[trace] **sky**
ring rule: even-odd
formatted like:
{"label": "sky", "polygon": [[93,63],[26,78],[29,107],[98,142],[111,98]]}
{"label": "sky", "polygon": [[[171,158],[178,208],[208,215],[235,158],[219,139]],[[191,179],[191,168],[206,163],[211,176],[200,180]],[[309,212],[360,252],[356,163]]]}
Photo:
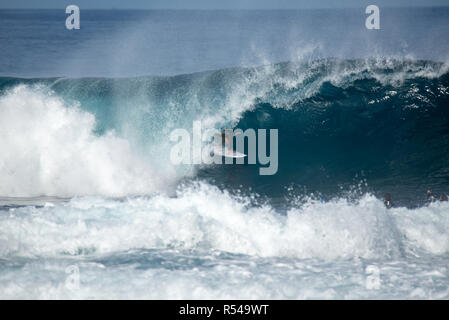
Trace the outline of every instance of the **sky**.
{"label": "sky", "polygon": [[68,4],[73,4],[77,5],[81,8],[92,9],[298,9],[321,8],[354,8],[365,7],[372,4],[382,7],[400,7],[433,6],[449,6],[449,0],[130,0],[126,1],[120,0],[22,0],[0,0],[0,8],[15,8],[28,9],[65,8]]}

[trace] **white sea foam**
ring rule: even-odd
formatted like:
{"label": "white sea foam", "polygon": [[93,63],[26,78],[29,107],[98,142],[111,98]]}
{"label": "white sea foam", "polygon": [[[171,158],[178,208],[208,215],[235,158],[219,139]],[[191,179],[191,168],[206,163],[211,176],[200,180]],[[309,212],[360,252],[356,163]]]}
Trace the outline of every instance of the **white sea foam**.
{"label": "white sea foam", "polygon": [[[447,266],[443,260],[435,258],[431,264],[417,260],[403,261],[341,261],[331,263],[311,260],[301,261],[288,261],[272,259],[257,259],[249,257],[235,257],[231,260],[221,260],[219,255],[206,257],[207,265],[186,266],[172,269],[162,266],[146,267],[142,262],[150,253],[140,252],[138,257],[128,263],[104,265],[100,263],[65,261],[29,262],[20,267],[14,266],[4,268],[0,280],[0,298],[5,299],[210,299],[393,299],[449,299],[449,292],[447,282],[449,275]],[[373,289],[366,285],[370,275],[366,273],[367,267],[378,268],[380,277],[380,284],[378,288]],[[79,269],[79,284],[75,286],[68,285],[71,275],[66,273],[68,266]],[[183,261],[202,260],[196,256],[186,254]],[[159,256],[154,257],[170,264],[170,252],[164,259]]]}
{"label": "white sea foam", "polygon": [[[14,208],[0,214],[0,261],[3,270],[0,279],[0,298],[221,298],[247,298],[251,299],[308,298],[447,298],[449,294],[446,286],[449,273],[446,262],[449,249],[447,203],[440,203],[418,209],[394,208],[386,211],[381,201],[370,195],[363,196],[356,204],[342,198],[324,203],[308,202],[290,209],[286,214],[281,214],[269,205],[249,206],[250,198],[234,196],[204,182],[179,188],[176,198],[159,195],[118,200],[101,197],[79,197],[63,203],[57,202],[51,206]],[[69,275],[66,271],[70,265],[79,269],[80,283],[76,290],[67,285]],[[380,270],[380,289],[370,289],[366,284],[373,268]]]}
{"label": "white sea foam", "polygon": [[151,162],[143,159],[132,149],[129,142],[111,131],[101,136],[94,135],[95,119],[93,115],[80,109],[78,105],[68,105],[60,98],[43,88],[19,85],[0,97],[0,174],[1,178],[0,191],[1,196],[31,196],[48,195],[67,196],[97,194],[118,196],[129,194],[142,194],[154,191],[170,181],[170,171],[165,172],[165,176],[158,175],[151,167]]}
{"label": "white sea foam", "polygon": [[40,208],[30,207],[11,209],[9,213],[0,216],[0,257],[17,256],[27,257],[36,256],[51,257],[108,254],[135,248],[152,249],[176,248],[194,250],[216,250],[263,257],[317,258],[329,260],[360,257],[367,258],[393,258],[419,252],[442,255],[449,252],[449,238],[445,232],[449,226],[449,221],[445,213],[449,205],[442,204],[416,209],[401,208],[386,210],[381,201],[367,194],[356,204],[349,203],[344,198],[324,203],[310,203],[291,209],[284,216],[268,205],[250,207],[248,198],[236,198],[214,186],[202,183],[193,186],[181,188],[175,198],[162,195],[115,200],[102,197],[73,198],[70,202]]}

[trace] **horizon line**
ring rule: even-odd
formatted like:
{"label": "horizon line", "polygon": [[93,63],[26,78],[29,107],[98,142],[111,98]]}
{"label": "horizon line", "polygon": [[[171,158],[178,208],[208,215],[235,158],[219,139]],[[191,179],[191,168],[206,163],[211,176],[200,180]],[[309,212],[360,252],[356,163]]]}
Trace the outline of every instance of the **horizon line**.
{"label": "horizon line", "polygon": [[[217,11],[276,11],[299,10],[312,10],[333,9],[337,10],[352,9],[361,9],[366,7],[364,6],[357,7],[321,7],[313,8],[309,7],[303,8],[238,8],[213,8],[215,9],[207,8],[139,8],[135,7],[127,8],[85,8],[82,10],[109,10],[124,11],[128,10],[151,11]],[[411,6],[379,6],[379,8],[398,9],[429,8],[449,8],[449,5],[437,5],[433,6],[425,5],[415,5]],[[0,10],[58,10],[65,9],[66,6],[61,7],[57,7],[39,8],[35,7],[29,8],[1,7],[0,6]]]}

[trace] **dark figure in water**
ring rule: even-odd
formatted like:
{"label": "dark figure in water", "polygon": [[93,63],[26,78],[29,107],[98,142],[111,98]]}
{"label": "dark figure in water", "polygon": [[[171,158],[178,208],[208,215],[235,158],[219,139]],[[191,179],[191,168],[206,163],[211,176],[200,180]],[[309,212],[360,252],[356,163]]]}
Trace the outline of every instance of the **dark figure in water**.
{"label": "dark figure in water", "polygon": [[427,200],[428,202],[432,202],[436,200],[436,196],[435,195],[431,190],[427,190]]}
{"label": "dark figure in water", "polygon": [[392,197],[390,193],[386,193],[384,197],[384,203],[387,209],[390,209],[393,205],[392,201]]}
{"label": "dark figure in water", "polygon": [[448,198],[446,194],[441,194],[439,200],[442,201],[448,201]]}

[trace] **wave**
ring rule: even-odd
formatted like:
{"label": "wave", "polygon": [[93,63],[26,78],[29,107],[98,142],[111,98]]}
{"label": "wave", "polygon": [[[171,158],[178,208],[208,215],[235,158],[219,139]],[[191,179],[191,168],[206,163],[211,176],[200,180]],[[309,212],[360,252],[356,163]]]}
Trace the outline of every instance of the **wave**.
{"label": "wave", "polygon": [[[339,197],[325,203],[309,200],[301,205],[291,206],[284,215],[268,204],[253,205],[254,199],[243,196],[233,196],[229,192],[203,182],[180,186],[174,198],[163,195],[130,197],[123,199],[109,199],[102,196],[73,198],[66,202],[49,201],[42,207],[28,206],[12,208],[0,216],[0,263],[2,270],[0,298],[32,298],[47,299],[74,298],[138,298],[161,299],[165,298],[226,299],[240,294],[246,299],[304,299],[308,298],[337,299],[399,298],[444,299],[448,297],[447,282],[447,260],[449,249],[447,202],[414,209],[400,208],[386,209],[377,197],[367,194],[355,204]],[[375,291],[370,285],[370,276],[381,276],[381,285]]]}
{"label": "wave", "polygon": [[[382,59],[348,60],[327,59],[304,62],[290,62],[251,68],[236,68],[169,77],[50,79],[0,78],[0,143],[2,151],[0,155],[0,194],[6,196],[56,195],[65,196],[97,194],[117,196],[150,193],[173,187],[186,176],[207,179],[227,188],[244,187],[274,197],[283,197],[289,186],[310,191],[319,190],[331,197],[361,180],[366,181],[374,194],[394,190],[397,201],[414,202],[427,187],[443,191],[449,182],[445,151],[449,146],[449,79],[448,64],[430,61]],[[279,172],[271,177],[258,176],[257,166],[172,166],[169,160],[169,151],[173,144],[167,139],[174,128],[191,129],[193,121],[201,121],[204,128],[275,128],[279,130]]]}
{"label": "wave", "polygon": [[446,232],[448,225],[446,214],[449,204],[437,203],[427,207],[412,209],[401,208],[385,209],[382,202],[371,195],[366,195],[354,204],[345,199],[337,198],[325,203],[310,200],[301,205],[291,206],[283,215],[267,204],[252,205],[253,200],[245,196],[236,196],[203,182],[198,182],[178,188],[176,198],[160,195],[149,197],[132,197],[122,200],[99,197],[78,197],[59,204],[48,203],[41,208],[27,207],[12,209],[12,215],[1,215],[0,231],[3,236],[0,242],[0,259],[7,259],[12,256],[25,258],[36,257],[54,258],[58,257],[89,256],[102,257],[120,252],[127,252],[134,249],[185,250],[224,252],[262,257],[277,257],[332,260],[351,259],[397,259],[429,255],[446,255],[449,251],[449,237]]}
{"label": "wave", "polygon": [[159,187],[163,185],[154,169],[138,157],[128,141],[120,137],[112,130],[100,135],[94,135],[95,119],[93,115],[80,109],[78,105],[67,105],[62,99],[52,95],[37,87],[31,88],[24,85],[19,85],[0,98],[0,172],[1,177],[0,194],[4,196],[32,196],[49,195],[68,196],[88,194],[104,194],[118,196],[129,193],[143,194],[155,189],[155,185],[159,182]]}

